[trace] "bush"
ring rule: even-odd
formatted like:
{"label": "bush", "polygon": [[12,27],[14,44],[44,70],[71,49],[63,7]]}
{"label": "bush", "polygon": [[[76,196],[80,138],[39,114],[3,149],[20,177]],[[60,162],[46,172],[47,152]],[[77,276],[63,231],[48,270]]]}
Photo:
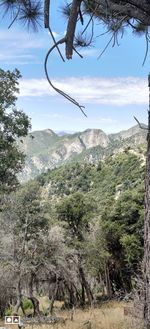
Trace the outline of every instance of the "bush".
{"label": "bush", "polygon": [[24,299],[23,302],[23,309],[25,310],[29,309],[33,309],[33,305],[31,301],[32,300],[26,299]]}
{"label": "bush", "polygon": [[5,310],[5,315],[7,316],[11,316],[13,312],[12,307],[8,308]]}

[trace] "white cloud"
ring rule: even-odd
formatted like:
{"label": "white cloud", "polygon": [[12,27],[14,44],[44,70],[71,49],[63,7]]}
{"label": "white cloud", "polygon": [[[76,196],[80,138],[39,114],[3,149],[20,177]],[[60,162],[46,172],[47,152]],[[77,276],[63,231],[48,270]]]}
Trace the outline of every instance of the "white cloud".
{"label": "white cloud", "polygon": [[100,50],[91,48],[83,49],[82,47],[81,51],[81,55],[83,55],[83,57],[87,57],[98,58],[99,52],[99,51]]}
{"label": "white cloud", "polygon": [[[58,32],[52,31],[54,38],[57,39],[61,38],[61,34],[56,33]],[[51,35],[49,31],[48,30],[48,34]]]}
{"label": "white cloud", "polygon": [[[7,49],[12,47],[16,47],[19,49],[32,49],[41,48],[41,46],[44,46],[44,42],[42,38],[40,38],[38,37],[40,36],[35,33],[21,32],[17,30],[9,29],[11,30],[5,29],[4,29],[0,31],[0,42],[3,43],[1,44],[7,48]],[[13,52],[13,48],[12,49]],[[46,47],[46,44],[45,45]],[[2,51],[2,48],[1,49]]]}
{"label": "white cloud", "polygon": [[1,46],[0,57],[0,63],[4,62],[6,64],[7,61],[10,64],[15,64],[32,63],[36,61],[37,55],[39,51],[35,53],[35,50],[39,50],[45,48],[47,48],[47,38],[41,37],[37,34],[35,33],[21,32],[17,30],[12,29],[8,30],[4,29],[0,31],[0,42]]}
{"label": "white cloud", "polygon": [[[71,77],[73,78],[57,79],[53,80],[54,85],[58,88],[64,91],[70,95],[77,100],[86,104],[94,104],[92,103],[111,105],[119,105],[144,104],[148,104],[148,90],[147,83],[146,79],[137,77],[111,78],[101,78],[77,77],[79,78]],[[46,79],[22,79],[20,86],[20,96],[40,97],[44,96],[57,96],[57,94],[49,85]]]}

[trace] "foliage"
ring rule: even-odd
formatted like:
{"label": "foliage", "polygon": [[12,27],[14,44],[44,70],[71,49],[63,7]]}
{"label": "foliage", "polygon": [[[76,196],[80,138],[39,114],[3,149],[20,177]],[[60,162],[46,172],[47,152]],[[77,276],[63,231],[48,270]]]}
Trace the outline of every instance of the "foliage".
{"label": "foliage", "polygon": [[23,185],[16,193],[12,193],[8,198],[2,213],[1,222],[2,227],[0,253],[2,261],[1,265],[9,273],[13,266],[15,278],[13,285],[17,286],[19,275],[21,280],[21,287],[26,290],[25,297],[29,294],[30,275],[34,275],[32,286],[34,292],[49,295],[51,300],[55,296],[66,301],[70,305],[77,303],[84,305],[86,295],[90,304],[92,294],[107,291],[109,296],[108,281],[114,294],[119,290],[131,291],[134,278],[141,270],[141,264],[143,253],[143,206],[144,176],[143,153],[132,154],[132,149],[118,154],[106,157],[105,161],[96,164],[84,163],[74,163],[50,170],[40,176],[35,180]]}
{"label": "foliage", "polygon": [[33,305],[31,301],[32,300],[30,300],[26,298],[26,299],[23,300],[23,308],[24,310],[31,309],[29,310],[33,309]]}
{"label": "foliage", "polygon": [[108,250],[106,237],[103,228],[102,230],[102,225],[101,220],[98,218],[90,222],[90,229],[88,233],[85,237],[86,237],[84,248],[85,265],[88,272],[92,277],[98,278],[100,274],[102,276],[106,275],[105,274],[105,270],[106,266],[110,257]]}
{"label": "foliage", "polygon": [[5,316],[11,316],[13,313],[13,311],[12,307],[10,307],[6,309],[5,312]]}
{"label": "foliage", "polygon": [[[142,232],[143,210],[143,168],[140,160],[134,155],[129,153],[128,155],[124,154],[114,159],[110,156],[102,163],[97,167],[89,165],[87,173],[82,172],[85,166],[73,169],[82,171],[75,177],[70,173],[64,172],[68,179],[60,181],[61,173],[54,170],[51,180],[48,173],[41,178],[43,188],[46,180],[50,181],[51,187],[56,189],[53,195],[53,201],[58,202],[58,198],[69,196],[63,200],[54,208],[60,220],[65,223],[64,228],[76,242],[84,242],[77,247],[84,247],[82,256],[83,263],[78,266],[82,288],[82,299],[84,299],[84,288],[90,294],[83,270],[83,267],[87,269],[87,274],[91,275],[89,268],[90,256],[87,251],[90,246],[95,257],[98,249],[101,249],[100,257],[92,265],[96,269],[95,273],[100,272],[106,282],[109,278],[113,291],[123,288],[124,292],[131,289],[133,276],[139,269],[143,251],[143,236]],[[51,85],[47,69],[47,59],[52,50],[56,47],[62,59],[64,59],[58,48],[59,43],[65,43],[66,58],[71,59],[76,46],[87,46],[91,43],[94,36],[93,19],[97,19],[105,25],[107,32],[111,32],[111,37],[103,52],[111,42],[118,43],[119,32],[123,36],[124,30],[130,27],[134,32],[145,34],[147,44],[149,40],[148,27],[150,23],[148,2],[143,0],[140,4],[136,1],[122,1],[118,2],[114,0],[108,2],[101,0],[94,1],[88,0],[83,2],[73,0],[65,12],[68,16],[68,20],[65,37],[56,43],[50,28],[49,11],[44,6],[44,22],[53,38],[54,45],[47,54],[45,62],[45,73]],[[50,258],[56,249],[49,248],[50,244],[48,238],[49,224],[43,213],[38,195],[31,187],[17,195],[16,202],[11,215],[14,231],[16,238],[15,251],[12,258],[15,265],[22,267],[22,274],[26,277],[26,269],[30,269],[31,274],[40,276],[36,269],[41,268],[41,261],[48,266],[44,267],[46,274],[49,267]],[[24,136],[27,132],[29,126],[28,119],[15,109],[10,107],[15,105],[15,99],[4,89],[4,101],[1,93],[1,113],[3,125],[1,131],[1,148],[5,160],[3,164],[4,172],[1,168],[2,183],[5,188],[16,184],[16,174],[21,168],[23,156],[14,146],[16,138]],[[31,1],[3,0],[2,4],[5,8],[6,12],[10,9],[13,13],[13,19],[11,25],[18,19],[36,28],[36,23],[41,14],[40,2]],[[99,224],[96,230],[94,224],[90,232],[91,210],[88,206],[87,200],[92,200],[93,195],[97,206],[96,220],[100,217]],[[77,283],[77,275],[74,275],[73,285],[68,279],[70,285],[67,286],[71,299],[74,295],[73,286],[79,294],[79,287]],[[59,93],[81,109],[82,113],[84,108],[68,95],[57,89]],[[81,35],[76,34],[76,26],[80,21],[82,25],[86,24]],[[82,37],[91,23],[91,37],[86,39]],[[58,264],[54,256],[55,265],[51,263],[60,279],[60,266],[57,272]],[[64,264],[70,269],[70,263],[66,261],[66,255],[64,251]],[[100,265],[100,260],[107,270],[106,276]],[[17,71],[14,75],[15,86],[19,77]],[[90,16],[88,23],[83,19],[85,14]],[[87,245],[84,244],[86,233],[88,237]],[[86,195],[77,194],[78,189]],[[46,248],[42,247],[46,240]],[[38,186],[36,192],[41,191]],[[21,125],[23,129],[19,130]],[[52,198],[48,201],[52,202]]]}
{"label": "foliage", "polygon": [[109,207],[105,207],[104,211],[102,212],[102,216],[103,226],[106,236],[107,243],[108,245],[108,249],[112,256],[112,261],[113,265],[111,269],[112,281],[116,284],[113,272],[117,272],[119,277],[117,279],[119,283],[120,280],[120,288],[125,285],[128,291],[131,287],[131,278],[136,274],[134,273],[140,271],[140,263],[143,256],[143,233],[144,211],[144,186],[139,186],[134,190],[126,191],[117,199],[115,203],[110,204]]}
{"label": "foliage", "polygon": [[[95,204],[97,208],[88,221],[88,226],[86,229],[86,236],[87,246],[84,244],[85,257],[88,271],[95,273],[104,272],[104,265],[109,264],[110,274],[114,289],[120,289],[124,286],[125,289],[130,289],[132,278],[140,269],[140,264],[143,253],[143,232],[144,202],[143,198],[144,194],[144,182],[145,168],[142,163],[142,157],[136,155],[129,151],[106,158],[105,162],[101,162],[95,166],[92,164],[81,164],[77,163],[52,170],[40,176],[43,186],[49,186],[49,198],[56,199],[63,199],[57,207],[58,213],[64,221],[68,220],[67,231],[69,226],[73,229],[74,222],[72,219],[74,213],[78,212],[78,207],[82,202],[82,195],[80,195],[80,202],[77,201],[74,207],[74,195],[80,193],[76,191],[84,192],[84,199],[94,205]],[[97,218],[96,222],[99,223],[96,227],[92,220],[93,218]],[[86,191],[82,189],[86,184],[88,187]],[[82,228],[78,231],[82,232]],[[98,219],[100,215],[101,220]]]}
{"label": "foliage", "polygon": [[18,0],[2,0],[1,6],[3,6],[5,14],[8,13],[10,14],[12,20],[9,27],[11,27],[15,20],[17,19],[21,20],[23,24],[27,26],[28,30],[30,28],[32,28],[36,31],[38,26],[39,26],[39,21],[41,20],[42,14],[42,6],[41,1],[38,1],[34,2],[29,0],[30,1]]}
{"label": "foliage", "polygon": [[18,85],[18,80],[21,76],[18,70],[11,72],[0,69],[0,152],[1,156],[0,171],[0,182],[1,180],[0,189],[1,191],[5,190],[14,189],[17,182],[16,174],[20,171],[24,162],[24,157],[23,153],[19,151],[17,145],[16,146],[17,139],[26,136],[31,126],[29,120],[27,116],[24,112],[17,110],[15,106],[17,98],[16,94],[19,92]]}
{"label": "foliage", "polygon": [[69,238],[71,245],[80,245],[80,242],[83,242],[85,233],[89,228],[89,221],[91,220],[91,216],[93,216],[94,206],[91,199],[91,202],[85,200],[83,194],[77,192],[68,197],[63,199],[57,206],[56,210],[58,215],[58,219],[64,222],[65,223],[65,227],[67,231],[67,235]]}

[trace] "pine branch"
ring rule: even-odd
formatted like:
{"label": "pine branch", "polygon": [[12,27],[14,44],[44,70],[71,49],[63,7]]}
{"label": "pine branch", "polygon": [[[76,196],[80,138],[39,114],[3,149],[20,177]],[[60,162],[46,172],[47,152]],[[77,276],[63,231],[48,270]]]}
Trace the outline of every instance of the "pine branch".
{"label": "pine branch", "polygon": [[73,0],[71,8],[70,16],[68,22],[66,36],[66,58],[68,59],[72,59],[73,51],[73,45],[75,32],[78,16],[80,9],[80,7],[82,0]]}

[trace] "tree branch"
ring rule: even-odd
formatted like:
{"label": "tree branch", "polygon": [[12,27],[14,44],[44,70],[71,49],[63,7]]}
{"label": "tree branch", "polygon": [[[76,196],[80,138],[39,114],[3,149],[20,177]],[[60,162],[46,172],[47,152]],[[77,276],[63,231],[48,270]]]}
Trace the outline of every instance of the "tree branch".
{"label": "tree branch", "polygon": [[49,56],[54,49],[60,44],[62,44],[66,42],[66,37],[65,37],[61,39],[49,49],[45,58],[44,66],[46,77],[50,85],[56,92],[60,94],[75,105],[81,110],[84,115],[84,116],[88,117],[87,116],[84,111],[84,109],[83,111],[84,106],[81,106],[77,101],[67,94],[61,90],[55,87],[51,81],[49,77],[47,67],[47,63]]}
{"label": "tree branch", "polygon": [[49,28],[49,16],[50,4],[50,0],[45,0],[44,3],[44,24],[45,28]]}
{"label": "tree branch", "polygon": [[80,9],[80,7],[82,0],[73,0],[71,8],[71,11],[70,16],[68,22],[66,36],[66,58],[69,59],[67,60],[72,59],[73,49],[74,36],[77,22],[78,16]]}
{"label": "tree branch", "polygon": [[134,115],[134,118],[138,124],[141,129],[146,130],[148,131],[148,127],[143,127],[142,125],[136,117]]}

